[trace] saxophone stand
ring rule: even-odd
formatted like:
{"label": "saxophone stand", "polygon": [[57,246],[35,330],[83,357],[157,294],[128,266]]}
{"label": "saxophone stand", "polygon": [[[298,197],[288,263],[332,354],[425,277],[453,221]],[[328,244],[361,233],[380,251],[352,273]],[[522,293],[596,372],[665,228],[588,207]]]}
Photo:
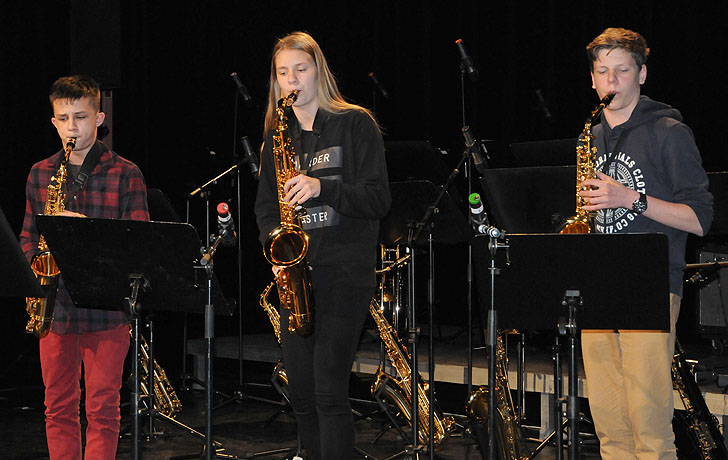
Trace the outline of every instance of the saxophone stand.
{"label": "saxophone stand", "polygon": [[[224,454],[221,443],[213,441],[211,419],[208,413],[206,434],[201,433],[155,410],[153,404],[153,380],[154,364],[151,346],[148,365],[149,399],[146,412],[141,409],[140,372],[140,319],[143,302],[145,311],[172,309],[198,314],[204,304],[206,313],[214,313],[213,301],[220,306],[220,313],[231,315],[235,305],[226,301],[212,272],[203,279],[194,265],[200,260],[199,238],[194,228],[186,224],[56,216],[36,216],[37,227],[44,234],[64,277],[64,281],[75,304],[82,307],[112,310],[126,310],[132,317],[132,334],[135,352],[133,362],[134,387],[131,398],[132,414],[132,459],[141,459],[142,417],[145,413],[150,417],[162,419],[205,441],[205,451],[209,459],[213,453],[218,458],[238,458]],[[206,386],[209,400],[212,387],[211,379]]]}
{"label": "saxophone stand", "polygon": [[[558,401],[559,405],[566,403],[569,460],[578,459],[581,443],[579,430],[578,371],[578,331],[587,329],[616,330],[638,329],[643,330],[669,330],[669,289],[667,240],[664,234],[509,234],[509,248],[510,268],[501,271],[498,286],[503,299],[502,304],[508,306],[498,310],[498,319],[502,329],[537,330],[552,331],[556,324],[561,335],[567,335],[569,380],[569,394],[565,401]],[[490,269],[485,260],[490,251],[489,240],[477,236],[473,242],[479,291],[483,313],[490,309],[484,300],[489,294],[485,274]],[[614,254],[628,254],[630,263],[626,263]],[[584,254],[595,263],[585,262]],[[557,456],[560,449],[560,438],[557,442]],[[580,317],[578,327],[576,321],[577,311]],[[533,458],[539,451],[535,451],[528,458]]]}

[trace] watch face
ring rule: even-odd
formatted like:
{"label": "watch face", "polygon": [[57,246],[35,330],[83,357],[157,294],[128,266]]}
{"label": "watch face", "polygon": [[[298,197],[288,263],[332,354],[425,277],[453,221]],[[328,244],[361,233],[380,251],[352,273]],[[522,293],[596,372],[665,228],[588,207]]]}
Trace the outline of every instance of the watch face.
{"label": "watch face", "polygon": [[646,211],[647,207],[646,196],[642,193],[639,198],[635,201],[633,203],[632,207],[632,211],[636,213],[637,214],[641,214]]}

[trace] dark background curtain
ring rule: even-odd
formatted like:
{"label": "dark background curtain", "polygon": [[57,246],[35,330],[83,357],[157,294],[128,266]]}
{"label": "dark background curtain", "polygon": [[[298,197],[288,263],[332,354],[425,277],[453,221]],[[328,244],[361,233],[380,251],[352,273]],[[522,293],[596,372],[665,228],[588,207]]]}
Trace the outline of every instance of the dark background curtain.
{"label": "dark background curtain", "polygon": [[[719,2],[683,2],[676,4],[654,1],[428,2],[424,1],[340,2],[333,4],[232,1],[189,2],[89,0],[25,2],[11,0],[0,3],[3,25],[0,31],[0,140],[3,162],[0,172],[0,203],[16,233],[20,232],[24,209],[24,184],[31,166],[60,148],[46,96],[52,82],[60,76],[87,72],[113,93],[113,149],[140,166],[150,187],[163,190],[184,220],[188,192],[233,164],[235,137],[247,135],[256,147],[260,144],[272,47],[277,37],[298,29],[310,32],[321,45],[346,97],[375,111],[388,140],[426,140],[447,151],[447,166],[455,166],[464,145],[460,130],[464,121],[479,138],[488,139],[494,165],[510,165],[509,143],[576,137],[597,100],[591,86],[584,46],[606,27],[619,26],[640,31],[652,49],[643,93],[678,108],[695,133],[707,171],[728,170],[721,145],[727,96],[722,52],[725,48],[726,7]],[[238,225],[244,241],[243,309],[246,331],[268,331],[270,326],[258,305],[258,294],[271,278],[269,267],[262,257],[252,210],[256,185],[245,169],[242,184],[242,216]],[[2,299],[4,358],[0,379],[38,379],[36,340],[22,331],[26,319],[22,301]],[[441,251],[437,260],[448,274],[439,273],[438,305],[450,322],[464,323],[465,250]],[[180,314],[166,312],[159,335],[167,337],[159,352],[176,362],[181,349]],[[220,253],[216,269],[228,297],[237,297],[233,250]],[[460,59],[454,41],[461,37],[480,74],[479,82],[461,81]],[[236,88],[229,74],[237,72],[253,98],[252,106],[239,106],[235,123]],[[204,237],[204,202],[190,201],[190,220]],[[235,196],[230,178],[213,189],[214,202]],[[237,318],[219,321],[218,334],[237,334]],[[372,71],[391,96],[388,100],[376,95],[369,75]],[[191,335],[201,336],[202,317],[193,315]],[[463,195],[462,176],[452,194]]]}

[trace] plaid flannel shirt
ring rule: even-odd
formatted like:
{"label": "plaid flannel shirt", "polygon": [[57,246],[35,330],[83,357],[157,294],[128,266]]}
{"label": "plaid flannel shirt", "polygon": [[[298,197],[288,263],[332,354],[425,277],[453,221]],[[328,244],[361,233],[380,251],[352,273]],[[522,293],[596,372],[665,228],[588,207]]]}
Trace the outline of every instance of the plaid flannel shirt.
{"label": "plaid flannel shirt", "polygon": [[[89,176],[86,183],[73,200],[66,206],[66,210],[78,212],[90,217],[137,220],[149,220],[145,182],[142,173],[136,165],[108,149],[106,145],[97,140],[97,145],[92,148],[103,148],[99,162]],[[54,310],[54,319],[51,329],[55,334],[66,334],[92,332],[107,330],[129,322],[124,312],[81,308],[76,307],[63,283],[61,275]],[[38,250],[39,235],[33,216],[44,213],[47,190],[51,178],[57,171],[64,151],[62,150],[52,156],[35,164],[30,171],[26,186],[26,206],[24,222],[20,237],[21,248],[30,261]]]}

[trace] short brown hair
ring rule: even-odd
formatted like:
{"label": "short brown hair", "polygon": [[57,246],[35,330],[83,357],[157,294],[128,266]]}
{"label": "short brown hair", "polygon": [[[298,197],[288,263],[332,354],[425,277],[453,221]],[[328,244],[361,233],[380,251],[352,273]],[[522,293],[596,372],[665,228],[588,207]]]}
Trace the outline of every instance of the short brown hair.
{"label": "short brown hair", "polygon": [[52,106],[54,101],[60,99],[65,99],[71,101],[79,100],[84,97],[88,97],[97,110],[100,110],[100,90],[99,86],[95,80],[88,76],[82,75],[77,75],[73,76],[62,77],[56,80],[53,84],[50,91],[49,99]]}
{"label": "short brown hair", "polygon": [[618,48],[624,49],[630,53],[639,69],[646,63],[650,51],[645,40],[639,33],[623,28],[607,28],[586,47],[591,72],[593,69],[593,64],[597,60],[599,52],[603,50],[610,50]]}

